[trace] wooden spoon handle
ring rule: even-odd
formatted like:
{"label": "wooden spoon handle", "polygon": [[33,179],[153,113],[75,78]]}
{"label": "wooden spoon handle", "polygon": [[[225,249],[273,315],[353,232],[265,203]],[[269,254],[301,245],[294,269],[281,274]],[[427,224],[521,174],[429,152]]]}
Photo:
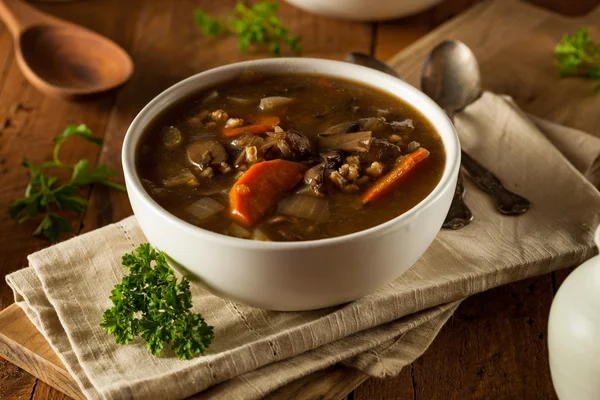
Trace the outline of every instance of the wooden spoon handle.
{"label": "wooden spoon handle", "polygon": [[45,21],[51,22],[52,18],[37,10],[33,7],[20,0],[0,0],[0,17],[7,26],[9,30],[15,39],[19,37],[20,34],[33,24]]}

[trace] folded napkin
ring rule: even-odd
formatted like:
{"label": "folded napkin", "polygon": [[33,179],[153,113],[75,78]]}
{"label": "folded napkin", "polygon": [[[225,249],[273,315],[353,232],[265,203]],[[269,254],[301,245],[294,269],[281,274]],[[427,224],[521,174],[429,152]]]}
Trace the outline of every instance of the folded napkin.
{"label": "folded napkin", "polygon": [[215,339],[207,355],[183,362],[166,352],[162,358],[153,358],[138,339],[127,346],[120,346],[98,326],[103,310],[112,306],[108,298],[112,287],[123,278],[120,257],[146,240],[133,217],[59,244],[29,256],[30,267],[6,276],[16,300],[59,355],[88,398],[182,398],[203,391],[201,398],[249,399],[261,397],[293,380],[338,362],[354,367],[369,375],[381,377],[395,375],[424,351],[463,298],[496,286],[581,263],[595,252],[592,231],[599,222],[600,194],[584,176],[600,152],[600,139],[537,119],[533,121],[507,98],[487,93],[456,117],[463,147],[500,177],[507,187],[529,198],[534,203],[529,213],[516,217],[505,217],[496,212],[489,198],[467,182],[467,200],[476,218],[468,227],[458,231],[442,231],[421,259],[401,277],[372,294],[346,305],[310,312],[274,312],[251,308],[218,298],[196,285],[192,287],[194,308],[215,328]]}

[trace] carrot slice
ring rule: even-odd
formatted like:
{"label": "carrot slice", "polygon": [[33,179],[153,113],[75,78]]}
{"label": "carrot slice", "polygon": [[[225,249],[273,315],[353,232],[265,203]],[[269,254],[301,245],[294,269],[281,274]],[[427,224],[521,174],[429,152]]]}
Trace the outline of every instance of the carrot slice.
{"label": "carrot slice", "polygon": [[230,205],[230,217],[236,222],[246,227],[250,227],[267,213],[269,209],[274,206],[284,192],[289,191],[300,182],[307,167],[302,164],[285,160],[277,159],[255,164],[235,183],[229,193]]}
{"label": "carrot slice", "polygon": [[361,202],[364,204],[377,200],[391,193],[399,188],[404,180],[408,173],[429,156],[430,152],[423,148],[421,148],[406,156],[399,161],[390,172],[380,178],[369,188],[365,191],[361,197]]}
{"label": "carrot slice", "polygon": [[232,137],[240,135],[244,133],[261,134],[267,132],[271,130],[280,123],[279,117],[275,116],[266,116],[257,120],[255,124],[236,128],[224,128],[222,132],[223,136],[228,137]]}

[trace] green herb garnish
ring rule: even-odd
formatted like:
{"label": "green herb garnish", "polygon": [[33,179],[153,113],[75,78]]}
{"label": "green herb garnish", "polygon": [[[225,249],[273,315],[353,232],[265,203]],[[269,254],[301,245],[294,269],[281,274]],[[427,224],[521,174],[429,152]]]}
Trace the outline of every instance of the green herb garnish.
{"label": "green herb garnish", "polygon": [[104,328],[108,334],[112,334],[118,344],[126,344],[139,334],[145,341],[148,348],[154,356],[160,356],[164,343],[169,344],[171,348],[180,359],[190,359],[205,352],[213,339],[213,327],[207,325],[202,316],[191,312],[192,300],[189,281],[184,277],[178,282],[173,270],[168,266],[164,253],[155,250],[146,242],[140,245],[136,250],[123,256],[122,261],[123,267],[130,272],[111,292],[112,308],[105,311],[100,326]]}
{"label": "green herb garnish", "polygon": [[[83,125],[70,125],[59,135],[54,138],[55,146],[52,160],[37,166],[25,159],[21,164],[29,170],[30,181],[26,189],[24,197],[18,199],[10,206],[9,211],[10,216],[22,223],[44,213],[43,219],[33,234],[42,235],[51,241],[56,241],[62,232],[71,232],[71,224],[65,219],[56,213],[66,209],[82,214],[88,205],[87,199],[77,196],[78,188],[84,185],[95,183],[100,183],[117,190],[125,191],[125,186],[109,181],[116,173],[105,165],[99,164],[94,169],[90,169],[88,160],[81,160],[73,166],[67,165],[60,160],[59,155],[61,147],[66,140],[73,136],[78,136],[89,142],[98,145],[102,145],[102,139],[93,136],[91,130]],[[44,174],[47,168],[60,168],[72,171],[71,181],[58,186],[56,176]]]}
{"label": "green herb garnish", "polygon": [[264,1],[249,7],[239,1],[230,14],[221,18],[213,18],[200,8],[195,11],[195,22],[207,36],[218,36],[229,33],[238,36],[238,48],[245,53],[251,45],[267,45],[271,54],[280,57],[282,44],[287,45],[291,51],[297,53],[301,52],[300,37],[291,37],[288,30],[282,24],[280,20],[276,15],[279,5],[274,2]]}
{"label": "green herb garnish", "polygon": [[600,44],[596,43],[591,39],[589,29],[581,28],[573,35],[565,35],[555,49],[555,54],[556,60],[560,68],[560,76],[584,76],[595,81],[594,91],[600,92]]}

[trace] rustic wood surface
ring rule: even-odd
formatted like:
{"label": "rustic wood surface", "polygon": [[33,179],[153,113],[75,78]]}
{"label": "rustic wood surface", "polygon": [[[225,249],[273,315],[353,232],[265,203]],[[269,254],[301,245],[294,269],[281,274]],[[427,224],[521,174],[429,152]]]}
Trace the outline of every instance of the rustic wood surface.
{"label": "rustic wood surface", "polygon": [[[132,80],[121,89],[84,102],[69,103],[44,96],[28,84],[15,63],[10,36],[4,26],[0,25],[0,178],[4,186],[0,196],[0,209],[5,210],[14,199],[22,195],[27,182],[26,171],[19,165],[24,156],[36,163],[51,157],[51,137],[60,132],[67,123],[85,122],[96,134],[105,137],[105,145],[100,149],[74,141],[65,146],[65,159],[70,163],[82,158],[100,161],[120,171],[120,147],[128,124],[145,103],[169,85],[191,74],[226,63],[265,56],[260,50],[244,56],[237,53],[234,39],[205,39],[192,24],[192,12],[197,6],[216,13],[229,9],[236,1],[181,0],[173,3],[157,0],[87,0],[62,4],[35,4],[48,13],[78,23],[113,39],[131,54],[137,67]],[[554,398],[548,367],[545,335],[547,315],[555,286],[564,279],[565,272],[554,276],[548,275],[493,290],[466,300],[424,356],[394,379],[381,380],[369,379],[350,396],[358,400],[385,399]],[[448,0],[436,8],[406,19],[378,24],[351,23],[318,17],[282,4],[281,17],[294,33],[303,35],[304,56],[340,59],[350,50],[370,52],[385,60],[480,0]],[[593,127],[584,116],[598,109],[564,107],[564,84],[548,85],[546,79],[555,72],[550,62],[531,83],[487,87],[513,94],[521,106],[533,113],[588,130]],[[294,383],[274,394],[271,398],[341,398],[366,379],[361,374],[336,366]],[[26,255],[49,245],[44,240],[30,237],[35,224],[18,225],[0,211],[0,272],[4,275],[26,265]],[[86,232],[131,214],[126,195],[95,187],[89,191],[90,207],[84,216],[71,218],[76,233]],[[0,360],[0,398],[66,398],[61,393],[7,362]],[[519,63],[532,66],[539,61],[540,53],[516,53],[519,57],[494,64],[502,54],[511,54],[505,47],[495,42],[496,47],[481,60],[484,77],[518,75]],[[600,0],[529,0],[540,6],[570,15],[586,15]],[[0,283],[0,309],[8,307],[14,300],[3,279]],[[559,32],[573,28],[566,19],[552,27]],[[465,38],[481,44],[486,42],[486,35]],[[581,96],[589,96],[589,84],[581,83]],[[539,100],[539,95],[557,97],[552,103]],[[599,26],[600,8],[596,8],[592,20]],[[535,26],[543,32],[550,22],[542,22]],[[415,73],[417,69],[409,63],[403,67]],[[542,37],[546,44],[556,37]]]}

